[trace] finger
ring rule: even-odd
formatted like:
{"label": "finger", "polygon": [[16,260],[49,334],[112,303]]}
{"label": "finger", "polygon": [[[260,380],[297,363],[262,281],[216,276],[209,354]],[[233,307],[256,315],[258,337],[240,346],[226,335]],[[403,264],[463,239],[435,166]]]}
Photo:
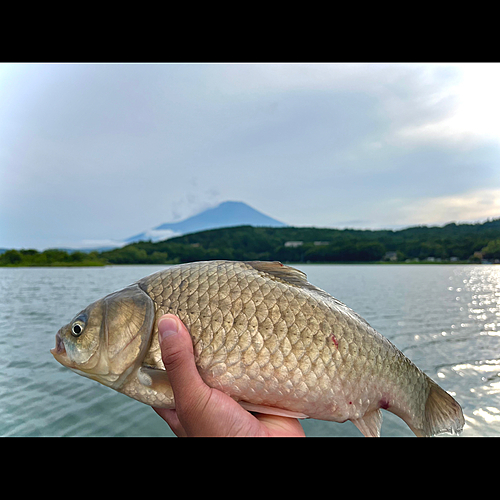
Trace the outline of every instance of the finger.
{"label": "finger", "polygon": [[265,414],[255,414],[254,416],[258,419],[260,423],[266,427],[274,436],[281,436],[285,437],[300,436],[304,438],[305,434],[301,425],[298,419],[294,418]]}
{"label": "finger", "polygon": [[166,421],[169,426],[176,436],[181,437],[185,437],[187,434],[185,430],[179,420],[175,409],[153,408],[154,411],[162,418]]}
{"label": "finger", "polygon": [[177,414],[182,424],[182,414],[190,412],[200,406],[204,407],[210,396],[210,388],[204,383],[199,374],[194,359],[192,340],[189,333],[183,323],[174,315],[168,314],[161,317],[158,324],[159,340],[162,353],[162,359],[171,385],[173,390]]}

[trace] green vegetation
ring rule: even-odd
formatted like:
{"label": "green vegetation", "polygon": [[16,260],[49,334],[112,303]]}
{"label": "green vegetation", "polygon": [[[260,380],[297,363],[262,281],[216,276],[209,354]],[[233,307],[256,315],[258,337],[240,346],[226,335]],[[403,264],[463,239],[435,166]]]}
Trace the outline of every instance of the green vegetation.
{"label": "green vegetation", "polygon": [[11,267],[22,266],[101,266],[107,263],[97,252],[84,253],[79,251],[69,253],[65,251],[56,249],[49,249],[42,252],[32,249],[24,250],[9,250],[0,255],[0,266],[7,266]]}
{"label": "green vegetation", "polygon": [[138,263],[165,264],[217,259],[244,260],[278,260],[284,262],[378,262],[382,261],[399,262],[480,262],[484,259],[500,259],[500,219],[478,224],[449,224],[443,227],[415,227],[397,231],[388,230],[374,231],[369,230],[304,228],[289,227],[281,228],[269,228],[245,226],[218,229],[194,233],[156,243],[140,242],[118,249],[101,253],[102,257],[112,264]]}
{"label": "green vegetation", "polygon": [[369,230],[305,228],[290,227],[274,228],[243,226],[210,230],[186,235],[156,243],[150,241],[131,244],[119,249],[99,253],[67,252],[55,249],[38,252],[34,250],[8,250],[0,256],[0,266],[78,266],[116,264],[174,264],[202,260],[224,259],[235,260],[277,260],[285,262],[481,262],[486,259],[492,262],[500,261],[500,218],[480,224],[449,224],[443,227],[420,226],[397,231],[387,230],[373,231]]}

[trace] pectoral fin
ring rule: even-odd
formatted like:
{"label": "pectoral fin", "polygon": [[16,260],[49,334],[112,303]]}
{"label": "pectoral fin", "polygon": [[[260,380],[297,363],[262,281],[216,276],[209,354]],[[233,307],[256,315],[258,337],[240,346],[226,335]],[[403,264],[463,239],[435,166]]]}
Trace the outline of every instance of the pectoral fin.
{"label": "pectoral fin", "polygon": [[238,401],[239,404],[246,410],[250,412],[255,412],[260,413],[300,419],[309,418],[309,416],[302,413],[285,410],[283,409],[249,403],[244,401]]}
{"label": "pectoral fin", "polygon": [[380,431],[382,420],[382,414],[379,408],[373,411],[366,413],[362,418],[351,420],[354,424],[361,432],[365,437],[380,437]]}
{"label": "pectoral fin", "polygon": [[146,366],[142,366],[137,373],[137,377],[140,383],[145,386],[157,392],[164,393],[168,393],[172,392],[170,382],[166,371]]}

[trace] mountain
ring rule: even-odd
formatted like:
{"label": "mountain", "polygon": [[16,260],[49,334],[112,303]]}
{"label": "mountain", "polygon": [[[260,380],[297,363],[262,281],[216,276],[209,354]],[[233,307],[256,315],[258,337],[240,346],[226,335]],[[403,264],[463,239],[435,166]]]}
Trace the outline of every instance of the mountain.
{"label": "mountain", "polygon": [[131,237],[125,240],[127,244],[140,241],[151,240],[154,242],[163,240],[189,233],[212,229],[244,225],[270,227],[288,227],[286,224],[270,217],[242,202],[226,201],[213,208],[208,209],[198,214],[178,222],[162,224],[152,229]]}

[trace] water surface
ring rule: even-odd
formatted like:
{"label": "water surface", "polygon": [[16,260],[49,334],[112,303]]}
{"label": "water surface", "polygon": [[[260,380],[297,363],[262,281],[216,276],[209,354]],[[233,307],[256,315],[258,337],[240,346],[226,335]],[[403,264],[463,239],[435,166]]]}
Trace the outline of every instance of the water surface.
{"label": "water surface", "polygon": [[[314,265],[295,266],[307,273],[309,281],[324,289],[359,313],[375,328],[390,340],[424,371],[457,399],[463,408],[466,424],[462,436],[500,436],[500,265]],[[94,268],[0,268],[0,436],[169,436],[173,435],[162,419],[149,407],[76,374],[58,364],[49,352],[54,345],[55,332],[80,310],[99,298],[165,266],[111,266]],[[342,424],[306,419],[302,424],[308,436],[361,436],[360,432],[349,422]],[[381,436],[414,436],[404,422],[385,410]]]}

